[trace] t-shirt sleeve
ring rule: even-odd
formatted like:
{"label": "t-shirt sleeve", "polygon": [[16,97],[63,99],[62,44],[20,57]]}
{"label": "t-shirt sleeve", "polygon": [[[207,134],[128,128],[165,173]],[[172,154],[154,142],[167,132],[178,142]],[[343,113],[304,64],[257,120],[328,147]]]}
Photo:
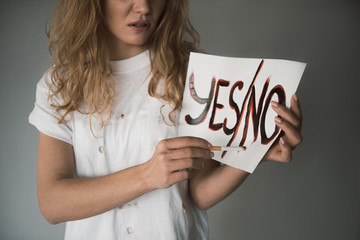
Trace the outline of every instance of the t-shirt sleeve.
{"label": "t-shirt sleeve", "polygon": [[72,145],[72,141],[73,131],[71,126],[71,122],[67,122],[59,123],[60,117],[59,113],[57,112],[55,108],[51,106],[51,100],[47,97],[49,97],[49,85],[47,84],[49,81],[49,74],[45,74],[42,78],[37,84],[36,93],[36,98],[35,105],[33,110],[29,116],[29,123],[33,125],[41,132],[47,135],[63,141],[68,143]]}

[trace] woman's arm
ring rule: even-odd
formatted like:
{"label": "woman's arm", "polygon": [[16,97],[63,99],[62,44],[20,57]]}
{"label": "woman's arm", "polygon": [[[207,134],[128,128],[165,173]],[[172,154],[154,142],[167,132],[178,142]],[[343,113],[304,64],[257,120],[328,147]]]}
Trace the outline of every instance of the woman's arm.
{"label": "woman's arm", "polygon": [[160,188],[166,188],[177,182],[190,178],[190,170],[177,171],[181,169],[200,169],[204,166],[199,159],[210,158],[209,150],[201,150],[201,148],[208,148],[208,143],[203,140],[192,138],[180,138],[165,140],[160,142],[157,147],[154,154],[150,160],[143,164],[125,169],[103,177],[85,178],[74,178],[75,166],[73,149],[71,145],[62,141],[40,133],[38,156],[38,199],[41,212],[48,222],[54,224],[66,221],[82,219],[96,215],[105,212],[130,201],[150,191]]}
{"label": "woman's arm", "polygon": [[71,145],[62,141],[40,133],[38,157],[38,196],[40,211],[48,222],[54,224],[61,222],[80,219],[96,215],[114,208],[143,194],[150,190],[144,182],[141,167],[135,167],[103,177],[74,179],[75,167],[73,149]]}
{"label": "woman's arm", "polygon": [[[225,198],[240,186],[249,174],[247,172],[225,165],[221,165],[217,162],[213,160],[205,160],[206,167],[202,170],[195,170],[193,178],[189,182],[189,190],[193,200],[197,204],[200,209],[207,209],[219,202]],[[272,104],[273,109],[280,115],[274,120],[284,134],[271,147],[264,157],[262,161],[269,161],[290,162],[292,158],[292,150],[301,143],[302,139],[301,133],[302,117],[301,108],[296,94],[292,96],[291,103],[291,110],[274,102]]]}
{"label": "woman's arm", "polygon": [[211,207],[224,199],[239,187],[247,177],[250,174],[240,169],[237,169],[227,165],[221,165],[214,160],[206,160],[206,165],[204,170],[195,170],[192,178],[190,179],[189,184],[190,194],[193,200],[200,209],[205,210]]}

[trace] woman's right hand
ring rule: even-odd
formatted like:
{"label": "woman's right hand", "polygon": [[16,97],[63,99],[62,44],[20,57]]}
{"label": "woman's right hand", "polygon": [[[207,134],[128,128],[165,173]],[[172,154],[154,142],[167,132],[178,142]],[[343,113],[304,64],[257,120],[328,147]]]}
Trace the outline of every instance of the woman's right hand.
{"label": "woman's right hand", "polygon": [[191,169],[203,169],[205,165],[206,160],[213,158],[213,153],[208,149],[212,146],[209,142],[203,139],[194,137],[179,137],[175,138],[163,140],[159,142],[151,159],[144,164],[144,175],[146,183],[150,189],[167,188],[176,183],[191,178]]}

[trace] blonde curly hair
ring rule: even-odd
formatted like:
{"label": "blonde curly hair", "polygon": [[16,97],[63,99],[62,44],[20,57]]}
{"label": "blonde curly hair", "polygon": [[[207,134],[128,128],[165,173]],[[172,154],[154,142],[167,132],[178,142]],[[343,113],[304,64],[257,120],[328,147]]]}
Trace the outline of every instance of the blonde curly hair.
{"label": "blonde curly hair", "polygon": [[[73,111],[81,111],[80,106],[86,103],[87,109],[86,114],[92,115],[96,113],[108,116],[102,120],[103,126],[111,116],[112,103],[114,92],[114,83],[110,81],[112,73],[110,62],[109,49],[110,34],[104,23],[103,5],[102,0],[59,0],[58,4],[47,33],[49,38],[49,51],[53,59],[54,65],[51,69],[51,86],[52,92],[48,95],[52,103],[61,117],[59,122],[66,121]],[[175,123],[173,116],[176,111],[181,109],[182,96],[184,88],[186,70],[190,52],[198,50],[199,36],[189,20],[188,0],[167,0],[165,9],[161,17],[157,28],[150,38],[147,44],[151,57],[151,67],[152,77],[150,81],[148,91],[151,96],[164,99],[174,106],[168,117]],[[164,79],[164,94],[160,95],[156,92],[160,79]],[[54,101],[56,96],[61,98],[61,103]]]}

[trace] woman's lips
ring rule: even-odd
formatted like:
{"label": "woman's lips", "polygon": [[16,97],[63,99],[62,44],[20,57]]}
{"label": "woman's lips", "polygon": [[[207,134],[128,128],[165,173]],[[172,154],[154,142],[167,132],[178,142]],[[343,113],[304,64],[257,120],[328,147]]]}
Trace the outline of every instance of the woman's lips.
{"label": "woman's lips", "polygon": [[131,29],[136,31],[139,32],[144,32],[148,30],[149,30],[149,29],[151,25],[148,21],[137,21],[129,24],[128,25]]}

